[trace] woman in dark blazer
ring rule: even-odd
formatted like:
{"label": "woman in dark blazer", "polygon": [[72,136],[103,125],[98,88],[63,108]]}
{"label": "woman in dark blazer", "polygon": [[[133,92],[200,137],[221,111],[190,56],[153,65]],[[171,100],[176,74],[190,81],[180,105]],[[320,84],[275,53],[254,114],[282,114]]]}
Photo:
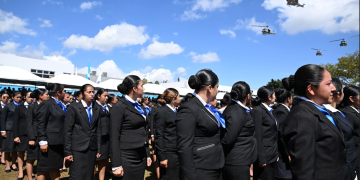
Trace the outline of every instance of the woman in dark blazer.
{"label": "woman in dark blazer", "polygon": [[154,118],[156,123],[156,130],[155,134],[157,154],[160,164],[160,179],[165,180],[180,180],[179,171],[179,162],[177,153],[176,140],[176,126],[175,122],[176,118],[176,112],[175,108],[180,104],[180,98],[179,94],[177,90],[173,88],[167,88],[164,92],[158,102],[163,106],[155,112]]}
{"label": "woman in dark blazer", "polygon": [[[4,108],[7,103],[8,105],[9,94],[6,92],[1,92],[0,97],[1,95],[0,104],[1,102],[0,111],[0,130],[1,128],[1,123],[2,111]],[[6,165],[5,160],[5,152],[4,152],[0,149],[1,156],[1,162],[0,164],[2,165]],[[0,147],[1,149],[2,145],[2,142],[5,138],[1,136],[0,137]]]}
{"label": "woman in dark blazer", "polygon": [[117,97],[113,94],[108,94],[107,107],[108,105],[109,111],[110,112],[112,108],[118,101]]}
{"label": "woman in dark blazer", "polygon": [[108,91],[102,88],[101,88],[99,89],[98,89],[96,94],[95,97],[96,103],[95,105],[101,110],[100,115],[101,116],[100,123],[101,136],[100,143],[100,152],[101,156],[100,157],[96,159],[98,165],[99,175],[99,180],[104,180],[105,178],[105,171],[109,161],[110,143],[110,120],[108,116],[106,115],[109,113],[109,109],[106,103],[108,99]]}
{"label": "woman in dark blazer", "polygon": [[353,136],[353,131],[354,133],[353,127],[351,123],[343,113],[337,109],[336,108],[338,104],[340,104],[344,97],[343,88],[342,82],[337,78],[332,78],[332,82],[336,89],[337,90],[333,91],[333,96],[331,100],[331,104],[326,104],[324,105],[334,119],[336,119],[336,123],[338,128],[342,131],[344,138],[347,155],[346,157],[347,157],[346,161],[350,172],[350,176],[352,180],[355,179],[356,173],[357,159],[358,161],[355,142]]}
{"label": "woman in dark blazer", "polygon": [[[49,99],[49,95],[47,91],[44,89],[35,89],[31,94],[31,98],[35,99],[35,102],[29,105],[27,112],[26,110],[27,131],[27,136],[29,141],[28,144],[27,154],[26,169],[28,175],[28,179],[31,180],[36,177],[33,175],[33,166],[36,159],[38,158],[39,150],[37,135],[36,130],[37,118],[37,114],[36,114],[38,107],[40,103]],[[31,174],[32,176],[29,175]]]}
{"label": "woman in dark blazer", "polygon": [[119,92],[124,95],[113,108],[110,113],[110,137],[112,164],[112,168],[114,176],[114,179],[131,180],[144,180],[144,173],[146,166],[150,166],[152,161],[151,161],[149,148],[147,140],[148,138],[147,124],[148,120],[145,109],[140,107],[140,105],[135,99],[142,97],[144,92],[143,82],[137,75],[128,75],[118,87]]}
{"label": "woman in dark blazer", "polygon": [[258,106],[254,107],[251,112],[253,119],[255,123],[255,136],[257,141],[257,145],[258,155],[257,160],[254,164],[253,171],[253,176],[254,180],[274,180],[274,166],[277,161],[279,157],[278,152],[278,148],[277,144],[278,140],[278,124],[277,120],[272,113],[272,109],[268,105],[274,104],[276,97],[273,89],[269,86],[264,86],[259,88],[257,92],[258,97],[260,98],[262,103]]}
{"label": "woman in dark blazer", "polygon": [[[1,126],[1,134],[4,139],[3,138],[2,145],[2,152],[5,152],[5,161],[6,163],[5,172],[11,172],[11,170],[18,171],[18,169],[16,166],[16,162],[17,154],[14,148],[15,148],[14,136],[13,131],[13,123],[15,114],[15,110],[16,106],[20,105],[21,97],[21,93],[16,91],[17,92],[13,92],[12,96],[12,100],[10,103],[6,104],[2,111]],[[9,164],[10,157],[10,153],[13,153],[11,154],[12,160],[12,164],[10,168],[10,162]]]}
{"label": "woman in dark blazer", "polygon": [[63,143],[65,118],[66,108],[64,104],[61,101],[65,95],[64,86],[55,82],[54,84],[47,84],[46,87],[51,98],[48,100],[41,103],[38,108],[37,113],[37,122],[36,129],[40,147],[40,151],[37,163],[37,180],[45,180],[48,172],[50,172],[50,176],[52,180],[60,178],[60,174],[59,169],[63,168],[64,148]]}
{"label": "woman in dark blazer", "polygon": [[225,180],[250,180],[250,165],[256,161],[257,155],[257,147],[256,140],[254,135],[255,131],[255,124],[250,113],[250,109],[245,106],[251,99],[251,95],[250,86],[246,82],[240,81],[234,84],[231,91],[230,95],[232,100],[225,110],[223,114],[225,121],[225,125],[226,127],[224,136],[221,141],[222,143],[225,155],[225,166],[223,167],[222,178]]}
{"label": "woman in dark blazer", "polygon": [[[31,91],[30,91],[25,94],[24,103],[21,104],[16,107],[15,110],[13,125],[13,133],[15,145],[15,151],[17,152],[19,172],[17,179],[22,180],[24,177],[23,171],[24,159],[24,155],[28,148],[27,126],[26,115],[26,113],[30,104],[32,103],[33,99],[30,97]],[[32,176],[32,173],[31,175],[28,176]]]}
{"label": "woman in dark blazer", "polygon": [[356,171],[357,177],[360,177],[360,167],[359,169],[360,163],[360,153],[359,155],[360,149],[360,123],[359,118],[360,120],[359,107],[360,102],[359,98],[360,88],[356,86],[352,85],[344,87],[343,91],[344,97],[340,105],[341,111],[346,117],[352,125],[353,127],[353,139],[354,139],[357,151],[357,156],[358,158],[356,167]]}
{"label": "woman in dark blazer", "polygon": [[275,91],[276,100],[277,104],[273,106],[273,113],[277,120],[279,125],[278,138],[278,143],[279,161],[275,163],[274,172],[274,177],[278,179],[278,180],[283,179],[292,179],[291,170],[290,172],[289,165],[289,155],[286,149],[286,146],[284,142],[282,137],[281,130],[283,126],[283,123],[287,115],[289,114],[290,110],[290,106],[292,105],[293,99],[292,95],[290,91],[285,89],[279,89]]}
{"label": "woman in dark blazer", "polygon": [[225,161],[223,150],[220,140],[220,121],[210,110],[210,104],[216,97],[218,90],[219,79],[215,73],[207,69],[200,70],[196,75],[190,76],[188,83],[191,88],[196,90],[196,96],[180,106],[177,114],[176,121],[177,145],[177,149],[180,165],[180,173],[185,180],[220,180],[220,176],[221,170],[224,165]]}
{"label": "woman in dark blazer", "polygon": [[287,80],[289,85],[287,89],[295,88],[295,94],[298,95],[299,102],[291,110],[284,122],[282,135],[291,159],[290,166],[292,174],[292,179],[297,180],[310,180],[314,179],[329,180],[350,180],[350,175],[346,158],[346,147],[342,132],[339,129],[335,119],[330,114],[322,104],[330,103],[330,99],[335,88],[332,82],[330,73],[318,65],[309,64],[301,67],[296,71],[295,76],[290,76]]}
{"label": "woman in dark blazer", "polygon": [[65,119],[64,132],[64,146],[65,160],[70,161],[69,174],[69,180],[92,180],[94,175],[94,170],[96,158],[100,157],[100,140],[101,136],[100,123],[100,114],[102,109],[97,106],[93,101],[95,95],[93,86],[89,84],[85,84],[79,89],[82,94],[82,99],[78,102],[71,105],[67,110]]}

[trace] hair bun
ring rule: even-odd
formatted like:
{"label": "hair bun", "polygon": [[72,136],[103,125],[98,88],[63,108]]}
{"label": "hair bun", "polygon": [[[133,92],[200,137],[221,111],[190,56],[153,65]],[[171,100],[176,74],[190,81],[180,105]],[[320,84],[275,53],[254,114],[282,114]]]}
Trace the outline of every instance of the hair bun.
{"label": "hair bun", "polygon": [[32,92],[31,91],[30,97],[32,98],[36,98],[36,90]]}
{"label": "hair bun", "polygon": [[232,99],[237,99],[235,100],[239,99],[240,95],[240,94],[236,89],[232,89],[230,93],[230,95]]}
{"label": "hair bun", "polygon": [[123,94],[127,94],[128,92],[128,91],[125,85],[123,84],[125,83],[122,83],[118,85],[117,88],[119,92]]}
{"label": "hair bun", "polygon": [[45,85],[45,89],[49,91],[50,91],[52,84],[53,83],[48,83]]}
{"label": "hair bun", "polygon": [[191,89],[198,89],[200,86],[200,81],[199,77],[198,77],[194,75],[190,76],[190,77],[188,81],[188,85],[189,85]]}
{"label": "hair bun", "polygon": [[295,86],[295,79],[294,75],[291,75],[287,78],[282,79],[282,83],[285,89],[289,91],[291,91]]}

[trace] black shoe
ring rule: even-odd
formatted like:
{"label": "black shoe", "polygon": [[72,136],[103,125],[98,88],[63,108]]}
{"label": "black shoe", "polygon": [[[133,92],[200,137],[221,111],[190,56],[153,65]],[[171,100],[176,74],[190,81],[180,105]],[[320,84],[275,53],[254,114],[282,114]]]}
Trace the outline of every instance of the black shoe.
{"label": "black shoe", "polygon": [[6,165],[6,163],[1,163],[1,165]]}
{"label": "black shoe", "polygon": [[10,173],[11,172],[11,168],[10,170],[5,170],[6,173]]}
{"label": "black shoe", "polygon": [[23,180],[25,178],[23,177],[19,178],[18,176],[17,180]]}
{"label": "black shoe", "polygon": [[59,172],[62,173],[64,171],[61,169],[59,169]]}
{"label": "black shoe", "polygon": [[18,171],[20,170],[16,167],[17,168],[14,168],[12,167],[12,165],[10,166],[11,170]]}
{"label": "black shoe", "polygon": [[37,177],[34,175],[32,175],[33,180],[35,178]]}
{"label": "black shoe", "polygon": [[68,172],[68,170],[66,169],[62,169],[62,172]]}

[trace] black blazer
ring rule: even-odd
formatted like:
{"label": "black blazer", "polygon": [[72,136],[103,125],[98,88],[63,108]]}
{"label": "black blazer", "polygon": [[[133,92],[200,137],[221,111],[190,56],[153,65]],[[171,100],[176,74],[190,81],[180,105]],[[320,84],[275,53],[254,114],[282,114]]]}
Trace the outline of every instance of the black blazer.
{"label": "black blazer", "polygon": [[14,138],[22,136],[27,136],[27,127],[26,114],[27,110],[28,110],[24,104],[19,104],[15,109],[14,119],[13,124],[13,132]]}
{"label": "black blazer", "polygon": [[350,180],[349,172],[346,161],[346,148],[342,132],[337,127],[333,125],[331,121],[312,104],[307,101],[300,100],[299,104],[294,106],[289,114],[286,118],[283,127],[283,138],[286,144],[291,160],[290,164],[293,179],[300,180]]}
{"label": "black blazer", "polygon": [[283,160],[283,162],[289,165],[289,161],[288,157],[289,155],[287,151],[286,146],[283,140],[282,135],[282,131],[283,123],[286,117],[289,113],[289,110],[283,105],[279,104],[279,105],[274,111],[273,109],[273,114],[276,118],[278,122],[279,131],[278,132],[278,146],[279,158]]}
{"label": "black blazer", "polygon": [[[97,106],[98,109],[100,109],[100,126],[99,126],[101,131],[101,135],[104,136],[109,135],[110,133],[110,120],[106,113],[105,112],[99,104],[95,101],[92,103],[96,105],[93,106]],[[109,110],[108,113],[110,112],[110,108],[108,107]]]}
{"label": "black blazer", "polygon": [[114,105],[110,113],[108,114],[110,118],[110,139],[111,149],[112,163],[112,167],[117,167],[122,166],[121,153],[121,149],[132,149],[144,147],[146,149],[147,157],[150,157],[150,153],[148,144],[147,140],[148,138],[146,129],[148,117],[147,116],[145,121],[144,117],[123,97]]}
{"label": "black blazer", "polygon": [[15,110],[15,105],[12,100],[10,103],[6,104],[4,108],[2,109],[1,126],[1,131],[12,131],[13,129],[13,125]]}
{"label": "black blazer", "polygon": [[355,142],[356,147],[358,154],[358,162],[357,167],[360,167],[360,123],[359,118],[360,120],[360,114],[350,106],[347,106],[341,109],[341,110],[346,117],[352,125],[353,127],[353,138]]}
{"label": "black blazer", "polygon": [[72,151],[78,151],[78,152],[87,150],[89,148],[92,150],[98,150],[98,153],[100,153],[100,140],[101,136],[100,125],[100,114],[101,112],[97,104],[98,103],[93,103],[92,110],[92,115],[93,113],[92,119],[90,125],[89,120],[87,112],[81,101],[73,104],[67,109],[65,120],[64,133],[64,153],[66,157],[72,155]]}
{"label": "black blazer", "polygon": [[38,119],[36,128],[37,130],[38,140],[41,141],[47,141],[49,145],[62,145],[64,141],[63,139],[64,135],[65,113],[60,106],[56,103],[54,99],[50,98],[50,99],[41,103],[38,108],[37,113],[37,117]]}
{"label": "black blazer", "polygon": [[255,124],[251,116],[246,112],[244,108],[237,103],[232,101],[226,108],[223,114],[225,121],[226,128],[224,136],[221,141],[224,149],[225,157],[225,163],[229,165],[251,165],[256,160],[257,156],[257,145],[256,140],[254,135],[255,131]]}
{"label": "black blazer", "polygon": [[176,152],[177,150],[176,143],[177,139],[176,134],[176,126],[175,122],[176,118],[176,113],[170,109],[170,108],[165,105],[163,107],[159,108],[154,116],[154,119],[156,123],[156,131],[155,135],[157,152],[158,157],[160,161],[167,160],[167,153],[170,152]]}
{"label": "black blazer", "polygon": [[255,136],[257,141],[258,155],[258,159],[257,157],[258,164],[269,164],[275,162],[279,156],[278,153],[278,148],[277,144],[278,138],[278,128],[276,124],[276,120],[274,116],[269,112],[265,106],[261,103],[259,106],[255,106],[251,111],[252,117],[255,123]]}
{"label": "black blazer", "polygon": [[150,124],[149,126],[151,135],[154,136],[155,136],[156,130],[156,124],[155,120],[156,121],[154,117],[157,111],[157,110],[161,108],[161,106],[157,105],[153,107],[149,114],[149,124]]}
{"label": "black blazer", "polygon": [[29,140],[36,140],[37,135],[36,131],[37,119],[37,110],[39,106],[38,102],[34,102],[33,104],[29,105],[28,109],[26,113],[27,129],[27,135]]}
{"label": "black blazer", "polygon": [[180,107],[177,113],[176,121],[177,145],[180,166],[180,170],[185,180],[193,180],[198,179],[196,172],[197,169],[220,170],[224,165],[225,159],[222,146],[220,140],[220,128],[217,120],[212,113],[207,110],[198,98],[194,97]]}

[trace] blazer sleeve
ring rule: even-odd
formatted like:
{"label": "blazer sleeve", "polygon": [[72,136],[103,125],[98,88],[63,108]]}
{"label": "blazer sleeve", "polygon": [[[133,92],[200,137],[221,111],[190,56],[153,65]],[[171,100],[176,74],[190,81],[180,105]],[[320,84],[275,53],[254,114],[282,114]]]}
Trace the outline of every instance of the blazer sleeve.
{"label": "blazer sleeve", "polygon": [[255,123],[255,137],[257,141],[258,157],[258,163],[261,164],[265,164],[267,163],[266,158],[265,151],[263,143],[262,126],[262,118],[263,120],[261,109],[259,108],[254,108],[251,112],[253,119]]}
{"label": "blazer sleeve", "polygon": [[164,138],[165,134],[166,118],[163,116],[166,114],[158,113],[158,112],[154,115],[154,119],[156,119],[156,127],[157,127],[155,135],[156,143],[156,147],[158,151],[158,156],[160,161],[163,161],[167,159],[166,154],[166,143]]}
{"label": "blazer sleeve", "polygon": [[231,111],[225,111],[224,114],[226,129],[224,136],[221,141],[224,146],[227,147],[232,147],[235,143],[244,125],[244,118],[238,115],[240,114],[233,110]]}
{"label": "blazer sleeve", "polygon": [[8,110],[8,106],[5,106],[2,110],[1,125],[1,131],[6,131],[6,123]]}
{"label": "blazer sleeve", "polygon": [[122,126],[124,119],[125,108],[122,104],[118,103],[112,108],[110,115],[110,139],[112,163],[112,167],[118,167],[122,166],[121,154],[120,143],[121,134]]}
{"label": "blazer sleeve", "polygon": [[32,105],[31,104],[28,108],[27,112],[26,110],[26,114],[27,130],[27,135],[29,140],[35,140],[34,130],[33,123],[33,118],[32,114],[33,116],[34,106]]}
{"label": "blazer sleeve", "polygon": [[193,145],[196,127],[197,126],[197,122],[196,115],[191,111],[189,107],[180,107],[180,108],[177,114],[176,121],[177,143],[178,153],[181,171],[184,179],[187,180],[197,180],[198,178],[196,174],[194,158],[193,157]]}
{"label": "blazer sleeve", "polygon": [[64,153],[65,157],[68,156],[72,155],[71,149],[73,128],[74,126],[76,114],[75,110],[73,106],[70,106],[67,110],[65,118],[64,131]]}
{"label": "blazer sleeve", "polygon": [[13,136],[14,138],[19,137],[19,127],[20,111],[20,106],[16,106],[14,114],[13,123]]}
{"label": "blazer sleeve", "polygon": [[49,117],[50,105],[49,105],[44,102],[40,104],[38,108],[37,115],[38,120],[37,121],[37,132],[39,141],[47,141],[47,139],[46,128]]}
{"label": "blazer sleeve", "polygon": [[316,134],[315,129],[317,129],[317,121],[307,116],[304,116],[304,114],[308,114],[308,112],[300,112],[291,115],[286,118],[283,130],[284,140],[287,145],[288,152],[291,158],[291,166],[293,179],[302,180],[311,180],[315,179],[315,165],[316,143]]}
{"label": "blazer sleeve", "polygon": [[98,114],[98,118],[97,131],[97,144],[98,148],[97,149],[97,153],[100,153],[101,147],[101,138],[102,134],[101,129],[102,131],[101,124],[103,122],[101,122],[103,115],[102,113],[106,114],[104,113],[106,112],[102,112],[104,111],[100,109]]}

